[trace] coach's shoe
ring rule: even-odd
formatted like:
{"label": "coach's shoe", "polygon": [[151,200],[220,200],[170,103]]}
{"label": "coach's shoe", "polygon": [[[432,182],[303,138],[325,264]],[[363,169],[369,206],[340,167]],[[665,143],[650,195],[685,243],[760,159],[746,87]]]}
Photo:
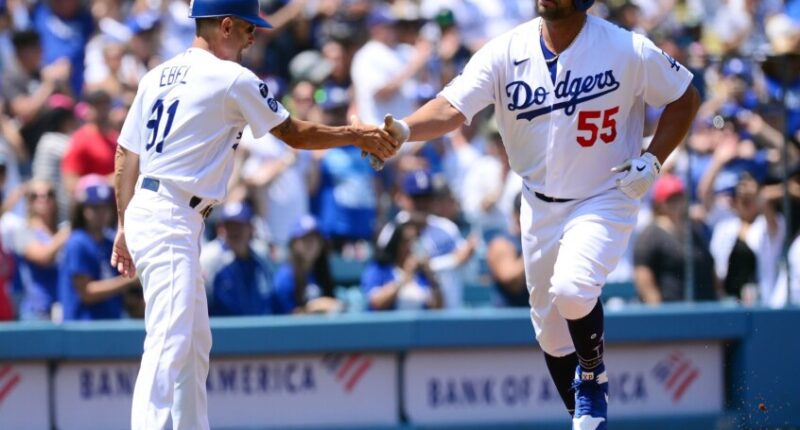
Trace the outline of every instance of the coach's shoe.
{"label": "coach's shoe", "polygon": [[572,384],[575,390],[576,404],[572,429],[575,430],[607,430],[608,377],[603,363],[596,368],[589,371],[584,371],[579,364],[576,371],[576,378]]}

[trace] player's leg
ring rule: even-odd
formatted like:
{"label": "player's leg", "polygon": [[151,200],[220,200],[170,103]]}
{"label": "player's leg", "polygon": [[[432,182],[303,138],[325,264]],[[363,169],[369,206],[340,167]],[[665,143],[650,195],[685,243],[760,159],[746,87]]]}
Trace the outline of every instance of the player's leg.
{"label": "player's leg", "polygon": [[131,430],[162,428],[169,422],[169,409],[150,404],[151,392],[158,390],[156,376],[159,365],[159,351],[164,339],[164,328],[160,323],[168,312],[168,304],[155,298],[164,294],[157,292],[164,289],[167,279],[150,278],[152,271],[147,269],[151,261],[152,247],[159,242],[162,233],[156,228],[150,228],[159,202],[140,193],[136,193],[130,202],[125,214],[126,224],[126,240],[143,287],[143,294],[145,302],[145,326],[146,334],[141,362],[133,393],[131,416]]}
{"label": "player's leg", "polygon": [[568,329],[578,357],[577,382],[576,423],[581,420],[580,428],[605,428],[607,381],[603,359],[604,322],[602,304],[599,299],[607,275],[617,264],[625,250],[636,219],[638,204],[615,189],[577,204],[566,219],[560,247],[554,268],[550,291],[558,311],[567,321]]}
{"label": "player's leg", "polygon": [[577,354],[573,352],[564,356],[557,357],[544,352],[546,365],[553,381],[566,408],[569,415],[574,415],[575,405],[575,390],[572,388],[575,375],[575,370],[578,364]]}
{"label": "player's leg", "polygon": [[[142,361],[134,392],[132,411],[132,429],[165,429],[170,421],[176,383],[178,376],[186,366],[191,349],[191,334],[193,329],[196,293],[193,270],[197,270],[197,264],[190,261],[199,239],[200,215],[188,209],[178,208],[172,203],[155,194],[137,192],[126,213],[126,238],[143,285],[146,307],[145,320],[146,336]],[[173,417],[174,428],[178,426]]]}
{"label": "player's leg", "polygon": [[572,387],[577,360],[566,323],[553,304],[553,298],[549,291],[554,264],[557,256],[564,206],[543,202],[532,196],[525,196],[522,202],[520,220],[522,228],[523,255],[525,263],[526,280],[530,296],[531,318],[537,340],[544,353],[549,372],[567,410],[571,414],[575,406],[574,391]]}
{"label": "player's leg", "polygon": [[[179,371],[176,381],[175,392],[175,398],[172,409],[173,430],[190,429],[205,430],[209,428],[208,420],[207,397],[205,386],[208,374],[209,364],[209,355],[211,347],[211,335],[206,294],[205,288],[200,273],[199,256],[200,250],[198,241],[195,246],[197,250],[191,255],[192,270],[187,272],[194,275],[192,281],[194,285],[194,310],[191,339],[191,346],[186,362],[186,366]],[[203,234],[199,232],[198,238]]]}

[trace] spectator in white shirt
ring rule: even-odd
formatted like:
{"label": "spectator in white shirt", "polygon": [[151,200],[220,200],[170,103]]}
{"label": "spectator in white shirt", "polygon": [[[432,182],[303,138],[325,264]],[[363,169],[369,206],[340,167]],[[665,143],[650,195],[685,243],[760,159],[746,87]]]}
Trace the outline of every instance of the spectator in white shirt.
{"label": "spectator in white shirt", "polygon": [[710,250],[714,259],[715,270],[719,279],[723,281],[726,294],[742,298],[743,288],[749,284],[758,284],[758,297],[765,302],[772,296],[778,275],[778,266],[781,256],[786,230],[785,222],[782,216],[776,213],[770,202],[763,201],[759,193],[759,184],[748,174],[743,174],[735,188],[733,199],[733,208],[737,216],[724,219],[715,225],[710,244]]}
{"label": "spectator in white shirt", "polygon": [[417,89],[413,78],[426,64],[433,51],[430,43],[421,39],[415,47],[399,44],[396,28],[397,21],[389,9],[383,6],[377,6],[366,19],[370,34],[370,39],[355,55],[351,68],[351,73],[353,80],[358,114],[364,123],[378,124],[382,123],[384,114],[391,112],[398,118],[405,117],[416,109]]}
{"label": "spectator in white shirt", "polygon": [[464,179],[461,206],[474,231],[480,231],[483,236],[490,236],[494,233],[507,231],[509,227],[508,222],[512,213],[514,197],[522,190],[522,180],[520,176],[510,170],[508,159],[502,140],[498,132],[494,128],[485,151],[485,155],[480,158],[472,165]]}

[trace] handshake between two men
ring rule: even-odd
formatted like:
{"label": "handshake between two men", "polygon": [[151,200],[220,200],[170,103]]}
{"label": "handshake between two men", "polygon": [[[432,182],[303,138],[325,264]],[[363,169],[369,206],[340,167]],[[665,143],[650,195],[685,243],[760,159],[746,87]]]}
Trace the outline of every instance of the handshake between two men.
{"label": "handshake between two men", "polygon": [[[397,150],[403,143],[407,142],[410,136],[410,131],[409,127],[404,121],[394,119],[393,114],[385,114],[384,121],[383,130],[389,133],[389,134],[397,143]],[[379,171],[384,168],[385,160],[374,154],[374,152],[362,147],[362,157],[368,157],[371,166],[374,170]],[[350,118],[353,125],[359,125],[360,121],[355,115]]]}

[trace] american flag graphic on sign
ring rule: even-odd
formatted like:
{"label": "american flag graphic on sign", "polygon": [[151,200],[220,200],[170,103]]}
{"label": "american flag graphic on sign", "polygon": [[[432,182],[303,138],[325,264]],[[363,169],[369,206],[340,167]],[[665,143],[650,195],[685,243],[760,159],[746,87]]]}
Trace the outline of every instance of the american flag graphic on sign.
{"label": "american flag graphic on sign", "polygon": [[336,381],[340,383],[346,393],[351,393],[361,379],[372,366],[372,358],[357,353],[355,354],[326,354],[323,358],[323,366],[335,377]]}
{"label": "american flag graphic on sign", "polygon": [[692,384],[700,375],[700,370],[680,351],[674,351],[667,357],[657,363],[653,370],[655,377],[662,385],[665,390],[672,395],[673,402],[677,403]]}
{"label": "american flag graphic on sign", "polygon": [[21,382],[21,377],[19,373],[15,372],[13,366],[6,364],[4,365],[0,365],[0,406],[4,399],[10,394],[14,387]]}

